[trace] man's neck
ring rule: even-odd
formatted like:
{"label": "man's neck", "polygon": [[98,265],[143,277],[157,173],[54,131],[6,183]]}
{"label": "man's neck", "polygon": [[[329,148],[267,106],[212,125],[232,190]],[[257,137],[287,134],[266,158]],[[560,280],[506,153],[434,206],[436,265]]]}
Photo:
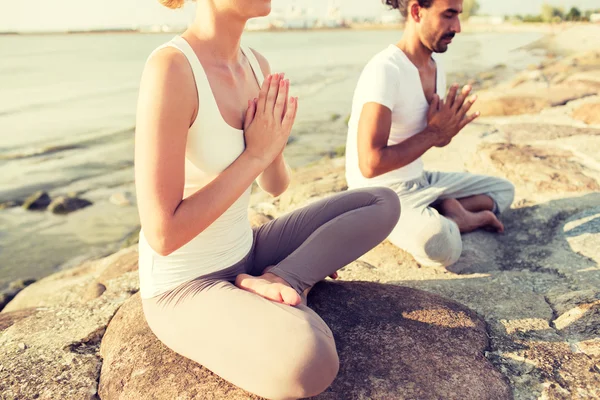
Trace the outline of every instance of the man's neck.
{"label": "man's neck", "polygon": [[413,64],[419,69],[427,66],[431,62],[432,51],[423,45],[416,32],[413,30],[407,27],[400,41],[395,45],[402,50]]}

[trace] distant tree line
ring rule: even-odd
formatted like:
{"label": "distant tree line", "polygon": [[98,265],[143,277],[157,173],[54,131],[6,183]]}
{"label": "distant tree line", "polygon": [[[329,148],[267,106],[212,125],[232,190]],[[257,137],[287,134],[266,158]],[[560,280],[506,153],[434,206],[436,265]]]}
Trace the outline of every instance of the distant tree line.
{"label": "distant tree line", "polygon": [[476,0],[464,0],[463,3],[463,11],[461,15],[461,19],[467,20],[473,15],[477,14],[478,11],[480,6],[479,2]]}
{"label": "distant tree line", "polygon": [[589,21],[590,17],[593,13],[600,13],[600,9],[594,10],[588,10],[583,12],[576,7],[572,7],[569,11],[565,13],[564,9],[559,7],[554,7],[550,5],[544,4],[539,15],[517,15],[515,18],[524,22],[537,22],[556,23],[564,21],[582,21],[586,22]]}

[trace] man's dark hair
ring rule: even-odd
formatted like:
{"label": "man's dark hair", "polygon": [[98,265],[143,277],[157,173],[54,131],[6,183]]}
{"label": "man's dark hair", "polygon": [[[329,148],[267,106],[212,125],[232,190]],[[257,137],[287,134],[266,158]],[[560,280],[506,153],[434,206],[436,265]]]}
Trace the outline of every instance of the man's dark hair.
{"label": "man's dark hair", "polygon": [[[399,9],[402,16],[406,18],[408,14],[408,5],[411,0],[383,0],[384,4],[388,5],[393,9]],[[430,8],[434,0],[418,0],[418,5],[424,8]]]}

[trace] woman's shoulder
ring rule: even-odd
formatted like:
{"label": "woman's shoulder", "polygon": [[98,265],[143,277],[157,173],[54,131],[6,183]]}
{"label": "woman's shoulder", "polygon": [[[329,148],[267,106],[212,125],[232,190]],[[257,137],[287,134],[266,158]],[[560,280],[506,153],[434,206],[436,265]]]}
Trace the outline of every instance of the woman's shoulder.
{"label": "woman's shoulder", "polygon": [[163,86],[165,87],[159,90],[168,90],[183,91],[182,94],[188,90],[190,82],[194,80],[193,72],[185,55],[179,49],[169,46],[163,46],[151,53],[145,64],[142,75],[142,85],[149,85],[156,88]]}
{"label": "woman's shoulder", "polygon": [[180,70],[189,64],[185,55],[181,51],[174,47],[167,44],[155,49],[148,57],[146,63],[146,68],[149,68],[164,72]]}
{"label": "woman's shoulder", "polygon": [[253,48],[249,47],[248,48],[252,53],[256,59],[260,67],[262,72],[265,77],[271,73],[271,70],[270,65],[267,59],[263,55]]}

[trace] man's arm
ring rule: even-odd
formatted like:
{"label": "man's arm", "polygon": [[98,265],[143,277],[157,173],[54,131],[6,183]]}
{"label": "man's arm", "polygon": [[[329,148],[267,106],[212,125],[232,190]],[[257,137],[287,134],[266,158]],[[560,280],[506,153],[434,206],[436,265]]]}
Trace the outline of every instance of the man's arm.
{"label": "man's arm", "polygon": [[428,126],[422,131],[399,144],[387,146],[392,120],[392,111],[385,106],[372,102],[366,103],[363,107],[359,122],[357,138],[359,165],[362,174],[367,178],[373,178],[408,165],[420,157],[432,147],[443,147],[450,143],[451,139],[465,126],[477,117],[478,113],[467,117],[466,114],[475,100],[474,98],[464,102],[470,91],[470,87],[465,87],[457,98],[457,85],[453,85],[449,91],[446,103],[435,94],[427,114]]}
{"label": "man's arm", "polygon": [[390,133],[392,118],[392,110],[378,103],[368,103],[363,106],[359,122],[357,139],[359,166],[362,175],[367,178],[372,178],[403,167],[413,162],[421,156],[435,144],[427,129],[399,144],[387,146]]}

